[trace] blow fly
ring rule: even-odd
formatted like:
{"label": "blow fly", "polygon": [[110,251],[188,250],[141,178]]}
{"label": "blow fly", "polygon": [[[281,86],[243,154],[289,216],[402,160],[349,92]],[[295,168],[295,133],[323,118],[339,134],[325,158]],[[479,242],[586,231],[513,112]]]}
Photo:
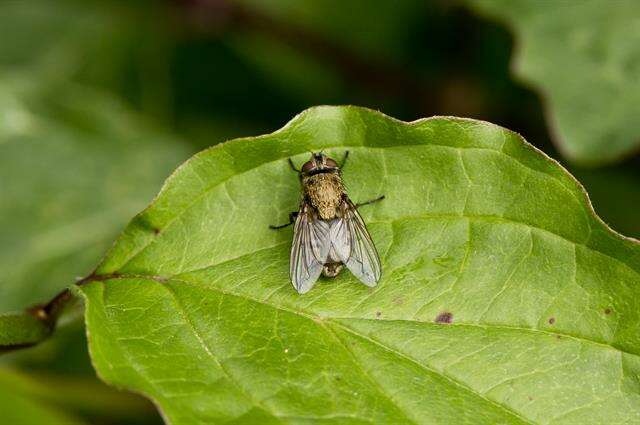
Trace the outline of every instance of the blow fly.
{"label": "blow fly", "polygon": [[334,160],[321,153],[313,153],[310,160],[298,170],[289,158],[290,167],[299,174],[302,190],[302,195],[299,210],[290,214],[289,223],[278,226],[269,226],[273,229],[280,229],[294,223],[294,232],[290,258],[290,279],[296,290],[302,294],[308,292],[313,286],[321,274],[327,277],[336,277],[345,265],[364,285],[375,287],[381,276],[380,260],[374,244],[358,211],[359,207],[384,199],[384,196],[359,204],[354,204],[347,195],[341,177],[341,169],[349,155],[347,151],[340,167]]}

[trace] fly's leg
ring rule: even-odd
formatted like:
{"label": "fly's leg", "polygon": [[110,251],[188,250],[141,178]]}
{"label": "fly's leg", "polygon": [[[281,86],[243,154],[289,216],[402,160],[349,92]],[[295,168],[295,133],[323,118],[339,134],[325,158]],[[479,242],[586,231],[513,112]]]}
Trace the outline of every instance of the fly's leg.
{"label": "fly's leg", "polygon": [[276,230],[284,228],[294,223],[297,217],[298,213],[299,212],[295,211],[289,214],[289,222],[285,224],[279,225],[270,225],[269,228],[272,229]]}
{"label": "fly's leg", "polygon": [[345,153],[343,158],[339,166],[340,169],[344,168],[345,165],[349,156],[349,152],[348,149]]}
{"label": "fly's leg", "polygon": [[292,158],[288,158],[288,162],[292,170],[298,173],[300,173],[300,169],[296,168],[296,167],[291,159]]}
{"label": "fly's leg", "polygon": [[356,208],[357,208],[377,202],[382,200],[385,199],[385,195],[383,195],[379,197],[368,201],[356,204]]}

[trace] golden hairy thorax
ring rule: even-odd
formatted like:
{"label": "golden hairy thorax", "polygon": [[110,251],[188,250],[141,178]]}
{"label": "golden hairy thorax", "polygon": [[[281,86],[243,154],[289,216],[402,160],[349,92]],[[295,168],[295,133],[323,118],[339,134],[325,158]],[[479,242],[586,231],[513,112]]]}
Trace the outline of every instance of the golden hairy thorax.
{"label": "golden hairy thorax", "polygon": [[338,208],[341,202],[344,190],[340,175],[337,173],[321,173],[303,178],[303,182],[304,194],[309,200],[311,204],[318,212],[321,219],[326,220],[335,218],[338,214]]}

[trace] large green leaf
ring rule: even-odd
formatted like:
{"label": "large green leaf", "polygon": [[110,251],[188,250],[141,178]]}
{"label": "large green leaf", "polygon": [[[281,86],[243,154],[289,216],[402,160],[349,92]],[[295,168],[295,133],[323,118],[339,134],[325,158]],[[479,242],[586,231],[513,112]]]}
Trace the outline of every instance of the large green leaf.
{"label": "large green leaf", "polygon": [[538,89],[543,96],[548,109],[547,120],[558,145],[568,158],[576,162],[596,164],[611,162],[637,149],[640,132],[637,117],[640,113],[640,91],[638,87],[640,71],[640,3],[632,0],[615,1],[606,7],[598,0],[568,1],[551,3],[532,0],[497,1],[493,0],[469,1],[474,9],[508,23],[515,33],[517,49],[514,70],[518,76]]}
{"label": "large green leaf", "polygon": [[[509,131],[485,122],[454,118],[434,118],[407,124],[373,111],[352,107],[320,107],[307,110],[273,135],[231,141],[198,154],[172,175],[153,204],[133,219],[89,282],[79,288],[87,302],[86,318],[94,364],[103,380],[149,395],[172,423],[220,422],[267,423],[434,423],[611,423],[640,421],[640,246],[608,229],[595,215],[581,186],[564,169]],[[348,148],[352,154],[343,174],[351,197],[359,202],[385,193],[387,200],[361,209],[382,257],[383,277],[378,287],[370,290],[346,272],[334,280],[323,280],[304,297],[296,293],[288,280],[288,256],[292,230],[272,231],[267,225],[283,222],[298,201],[298,182],[285,161],[291,155],[298,164],[316,149],[338,156]]]}

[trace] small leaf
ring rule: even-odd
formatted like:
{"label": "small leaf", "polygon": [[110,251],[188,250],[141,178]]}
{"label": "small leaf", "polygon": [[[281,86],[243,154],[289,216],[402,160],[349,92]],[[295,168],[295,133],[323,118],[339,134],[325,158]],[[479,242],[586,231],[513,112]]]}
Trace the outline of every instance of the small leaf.
{"label": "small leaf", "polygon": [[[281,423],[315,422],[338,423],[579,423],[634,422],[640,418],[640,333],[640,246],[608,229],[595,215],[581,186],[563,169],[516,134],[486,122],[455,118],[432,118],[408,124],[373,111],[352,107],[319,107],[304,111],[281,130],[266,136],[234,140],[199,153],[170,176],[156,201],[133,219],[98,269],[94,281],[80,287],[87,300],[86,316],[92,357],[99,374],[111,384],[148,394],[172,423]],[[308,150],[322,150],[337,158],[347,149],[352,153],[343,173],[350,197],[358,203],[385,194],[386,200],[361,209],[382,258],[383,275],[378,288],[367,288],[346,271],[333,280],[324,279],[309,293],[300,297],[290,284],[287,269],[292,230],[272,231],[267,226],[284,222],[299,200],[298,180],[285,161],[290,155],[297,165],[308,158]]]}
{"label": "small leaf", "polygon": [[613,162],[637,149],[640,133],[637,118],[640,113],[640,91],[636,80],[640,70],[640,2],[624,0],[616,3],[604,8],[602,2],[592,0],[552,3],[528,0],[510,1],[480,0],[467,3],[475,10],[508,23],[516,35],[516,53],[514,71],[524,81],[530,83],[543,95],[547,111],[547,119],[553,137],[564,154],[571,160],[579,163],[598,164]]}
{"label": "small leaf", "polygon": [[14,314],[4,314],[0,315],[0,353],[4,350],[9,350],[16,348],[33,345],[40,342],[48,337],[52,330],[48,323],[28,313],[16,313]]}

